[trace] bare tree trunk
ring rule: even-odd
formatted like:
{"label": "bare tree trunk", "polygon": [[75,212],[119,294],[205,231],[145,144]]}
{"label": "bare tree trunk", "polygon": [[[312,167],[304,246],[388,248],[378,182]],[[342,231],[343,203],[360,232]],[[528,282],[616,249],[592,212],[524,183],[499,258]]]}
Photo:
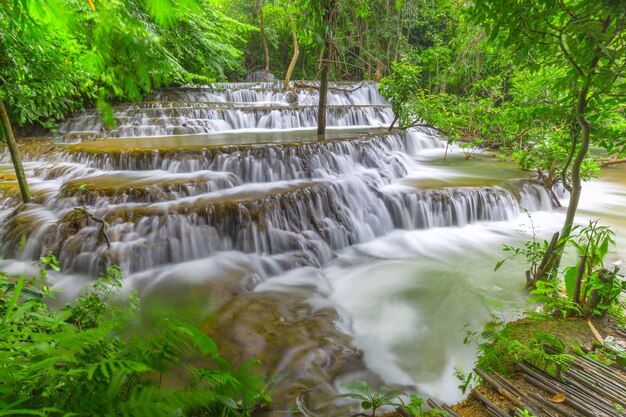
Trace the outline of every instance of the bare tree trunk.
{"label": "bare tree trunk", "polygon": [[382,79],[384,68],[384,63],[382,60],[378,59],[377,58],[376,65],[376,69],[374,81],[378,82]]}
{"label": "bare tree trunk", "polygon": [[398,20],[396,29],[396,38],[394,56],[394,62],[398,62],[400,48],[402,41],[402,32],[403,14],[401,9],[398,13]]}
{"label": "bare tree trunk", "polygon": [[293,71],[297,62],[299,54],[299,47],[298,43],[297,36],[295,29],[294,19],[292,14],[289,14],[290,24],[291,22],[291,28],[293,43],[293,49],[294,47],[293,55],[285,76],[284,85],[284,90],[287,91],[289,90],[289,84],[291,77]]}
{"label": "bare tree trunk", "polygon": [[364,76],[363,55],[364,44],[363,40],[364,38],[363,34],[365,29],[364,30],[365,25],[363,19],[355,16],[355,18],[357,33],[358,42],[357,43],[356,60],[359,64],[356,69],[356,77],[362,79]]}
{"label": "bare tree trunk", "polygon": [[[385,60],[383,63],[383,67],[379,71],[377,67],[377,81],[381,80],[385,69],[390,67],[391,57],[391,46],[392,44],[391,39],[387,39],[381,46],[383,46],[385,55]],[[386,21],[389,22],[391,15],[391,8],[390,1],[388,0],[386,4]],[[380,71],[380,78],[378,78],[378,74]]]}
{"label": "bare tree trunk", "polygon": [[321,136],[325,135],[326,125],[326,116],[328,83],[328,79],[330,70],[330,66],[329,53],[326,53],[326,58],[323,63],[322,69],[322,73],[320,83],[319,95],[318,110],[318,117],[317,134]]}
{"label": "bare tree trunk", "polygon": [[19,153],[17,147],[7,112],[3,102],[0,98],[0,116],[2,127],[3,127],[5,140],[12,160],[23,203],[28,204],[30,201],[30,194]]}
{"label": "bare tree trunk", "polygon": [[269,78],[269,72],[270,62],[269,51],[266,37],[265,32],[263,9],[264,0],[259,0],[258,4],[259,10],[260,31],[262,44],[264,51],[265,58],[264,77],[264,81],[267,81]]}
{"label": "bare tree trunk", "polygon": [[327,97],[329,73],[334,51],[333,35],[335,30],[337,10],[336,9],[336,0],[328,0],[328,8],[324,15],[324,22],[326,27],[325,40],[325,54],[325,58],[322,63],[322,73],[320,83],[320,87],[318,109],[318,119],[317,134],[321,136],[325,135],[326,125],[326,119]]}
{"label": "bare tree trunk", "polygon": [[366,20],[364,23],[364,35],[365,33],[364,39],[365,47],[367,58],[367,79],[371,79],[372,75],[372,53],[371,55],[370,50],[369,46],[370,46],[368,33],[369,29],[369,26]]}

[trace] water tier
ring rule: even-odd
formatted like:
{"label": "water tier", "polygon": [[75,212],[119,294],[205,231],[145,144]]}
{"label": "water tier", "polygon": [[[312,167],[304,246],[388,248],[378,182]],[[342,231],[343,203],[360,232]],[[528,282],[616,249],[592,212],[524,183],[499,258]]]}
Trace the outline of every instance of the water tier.
{"label": "water tier", "polygon": [[[437,139],[418,132],[396,132],[382,135],[357,135],[347,138],[318,141],[311,140],[285,144],[270,144],[170,147],[165,137],[160,148],[124,148],[122,140],[116,140],[118,148],[108,149],[96,142],[61,147],[30,163],[34,187],[43,205],[24,208],[3,226],[5,256],[34,261],[48,251],[58,254],[62,266],[66,271],[96,273],[112,263],[120,264],[127,272],[136,272],[162,265],[208,257],[218,252],[234,250],[262,255],[292,254],[299,264],[322,266],[334,258],[336,251],[358,243],[366,242],[397,229],[416,229],[465,225],[477,221],[495,221],[508,220],[518,215],[522,206],[530,210],[549,209],[549,199],[542,189],[525,181],[514,181],[498,186],[427,190],[409,184],[398,184],[417,164],[412,158],[424,149],[442,146]],[[95,217],[107,221],[110,249],[100,232],[100,224],[74,209],[85,205]]]}
{"label": "water tier", "polygon": [[[209,294],[220,318],[215,335],[223,346],[244,350],[251,356],[263,357],[268,374],[292,372],[284,381],[284,409],[291,407],[293,387],[297,382],[325,394],[322,400],[312,395],[307,407],[315,408],[333,398],[340,354],[360,370],[359,355],[349,345],[347,333],[363,346],[378,349],[374,361],[366,351],[368,366],[382,375],[395,367],[396,346],[390,341],[402,341],[402,335],[368,320],[375,313],[353,313],[354,328],[346,324],[341,336],[335,324],[351,321],[336,312],[357,311],[350,296],[363,285],[343,282],[368,273],[346,274],[342,267],[353,265],[371,267],[376,257],[392,258],[410,246],[401,234],[435,231],[423,239],[425,244],[436,244],[437,231],[468,230],[472,225],[516,220],[523,211],[551,210],[550,198],[543,188],[519,177],[518,172],[500,165],[487,176],[465,175],[460,182],[454,173],[454,160],[436,164],[432,155],[444,154],[442,140],[424,131],[385,131],[394,114],[372,83],[331,85],[328,115],[330,130],[322,139],[311,129],[316,124],[318,91],[314,83],[297,83],[291,92],[283,92],[279,83],[235,83],[201,87],[181,87],[162,91],[143,104],[116,107],[114,128],[105,127],[95,112],[69,118],[59,129],[66,143],[21,147],[35,203],[21,207],[7,152],[0,153],[0,250],[4,257],[31,263],[50,250],[59,257],[64,276],[95,275],[111,264],[121,264],[127,285],[147,293],[163,292],[166,299],[176,299],[186,285],[200,289],[179,296],[183,303],[201,293],[203,306]],[[389,303],[379,297],[384,291],[376,290],[366,310],[376,304],[381,312],[401,306],[394,292]],[[310,294],[337,299],[330,309],[314,309]],[[393,292],[393,278],[386,270],[376,281],[390,281],[386,290]],[[366,337],[373,325],[378,330],[375,338]],[[334,406],[317,414],[333,416]],[[399,382],[413,383],[409,376]]]}

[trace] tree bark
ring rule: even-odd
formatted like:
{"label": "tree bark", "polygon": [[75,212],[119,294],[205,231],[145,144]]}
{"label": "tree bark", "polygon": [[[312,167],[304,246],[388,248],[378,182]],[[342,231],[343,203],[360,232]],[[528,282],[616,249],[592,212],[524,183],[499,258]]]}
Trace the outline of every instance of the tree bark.
{"label": "tree bark", "polygon": [[320,83],[320,87],[318,107],[318,121],[317,132],[318,136],[324,136],[326,128],[326,116],[327,100],[328,82],[331,64],[333,56],[333,33],[335,28],[336,16],[336,0],[328,0],[328,8],[324,15],[324,22],[326,27],[325,40],[325,53],[321,55],[325,57],[322,62],[322,73]]}
{"label": "tree bark", "polygon": [[561,235],[564,238],[569,237],[574,221],[575,216],[579,202],[582,189],[581,176],[581,166],[588,152],[590,140],[590,125],[585,116],[587,104],[587,98],[590,86],[590,79],[588,79],[579,93],[578,101],[576,111],[576,119],[581,129],[581,140],[580,147],[572,164],[571,185],[571,190],[568,208]]}
{"label": "tree bark", "polygon": [[378,59],[376,61],[376,70],[374,80],[379,83],[383,76],[384,67],[384,63],[382,60]]}
{"label": "tree bark", "polygon": [[559,267],[565,244],[570,236],[579,202],[582,189],[581,172],[581,166],[589,150],[590,138],[590,125],[585,116],[592,75],[588,75],[579,92],[576,108],[576,119],[581,129],[581,135],[580,146],[572,163],[571,184],[571,189],[569,202],[564,223],[562,228],[560,241],[557,248],[551,253],[546,253],[544,260],[549,267],[539,271],[533,279],[533,285],[530,289],[534,289],[534,284],[539,280],[545,280],[552,276]]}
{"label": "tree bark", "polygon": [[291,28],[293,43],[293,55],[285,76],[284,85],[284,90],[287,91],[290,89],[289,86],[291,76],[297,62],[299,54],[299,47],[298,43],[297,36],[295,29],[294,19],[292,14],[289,14],[290,24],[291,22]]}
{"label": "tree bark", "polygon": [[0,98],[0,117],[4,131],[6,144],[9,150],[15,171],[17,180],[23,203],[27,204],[31,200],[28,186],[24,172],[21,160],[17,147],[7,112],[3,102]]}
{"label": "tree bark", "polygon": [[327,51],[326,58],[323,63],[322,68],[322,73],[320,83],[319,95],[318,108],[318,115],[317,134],[324,137],[326,128],[326,114],[327,102],[328,80],[330,69],[330,61],[328,58],[328,53]]}
{"label": "tree bark", "polygon": [[264,0],[259,0],[258,4],[259,6],[259,11],[260,31],[261,39],[265,57],[264,78],[263,80],[266,81],[269,79],[269,74],[270,62],[269,51],[266,37],[265,32],[263,9]]}
{"label": "tree bark", "polygon": [[355,70],[355,76],[360,79],[364,79],[364,73],[363,58],[364,40],[365,23],[361,17],[355,17],[355,21],[357,33],[357,49],[355,55],[356,61],[360,63]]}
{"label": "tree bark", "polygon": [[402,40],[402,32],[403,18],[404,12],[403,14],[403,9],[402,9],[398,11],[398,18],[396,30],[396,37],[394,57],[393,61],[396,62],[398,61],[400,48]]}
{"label": "tree bark", "polygon": [[584,274],[586,269],[587,261],[587,255],[583,255],[580,259],[579,267],[577,271],[576,279],[574,289],[573,299],[572,301],[578,305],[582,310],[583,304],[581,301],[581,294],[582,282]]}

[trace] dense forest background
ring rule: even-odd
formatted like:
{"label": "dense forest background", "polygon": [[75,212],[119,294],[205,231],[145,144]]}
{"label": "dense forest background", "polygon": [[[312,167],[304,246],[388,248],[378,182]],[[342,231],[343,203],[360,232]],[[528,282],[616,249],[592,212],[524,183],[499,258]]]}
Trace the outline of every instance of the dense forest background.
{"label": "dense forest background", "polygon": [[[464,54],[476,41],[472,28],[459,26],[461,8],[453,1],[435,2],[378,0],[374,1],[341,0],[337,1],[226,1],[192,0],[172,2],[167,0],[98,2],[94,1],[66,1],[38,2],[27,0],[3,2],[0,11],[2,16],[0,60],[2,64],[1,97],[8,105],[12,119],[19,124],[27,122],[46,122],[61,118],[87,104],[103,103],[107,100],[139,100],[154,87],[176,84],[244,80],[248,72],[267,69],[277,78],[284,79],[292,59],[295,39],[300,50],[291,75],[295,79],[319,79],[326,35],[331,37],[332,59],[331,80],[379,80],[391,72],[392,64],[411,54],[420,54],[428,79],[441,75],[445,69],[456,64],[458,51]],[[332,8],[334,14],[331,28],[323,14]],[[470,61],[480,57],[467,57],[461,65],[466,66]],[[469,80],[459,73],[458,84]],[[481,73],[481,66],[470,71]]]}
{"label": "dense forest background", "polygon": [[[597,145],[616,160],[625,156],[625,105],[626,85],[623,73],[626,63],[625,30],[626,12],[619,1],[606,0],[590,4],[580,1],[532,2],[529,7],[515,0],[474,2],[409,0],[260,0],[253,2],[234,0],[120,0],[100,3],[94,0],[58,0],[50,1],[16,0],[0,4],[0,112],[6,125],[32,123],[52,127],[56,121],[86,106],[97,106],[107,123],[114,124],[111,103],[118,101],[140,101],[156,87],[227,80],[242,80],[256,71],[256,79],[285,78],[284,89],[290,89],[289,79],[319,80],[324,89],[327,80],[381,80],[381,92],[393,107],[398,127],[425,126],[437,129],[451,141],[459,141],[466,147],[481,146],[515,158],[523,169],[535,169],[547,189],[560,182],[573,195],[566,223],[572,224],[582,182],[598,170],[597,158],[589,157],[589,145]],[[324,133],[322,118],[317,131]]]}
{"label": "dense forest background", "polygon": [[[320,89],[347,89],[341,82],[377,82],[395,117],[388,130],[421,127],[438,131],[442,137],[468,151],[479,147],[496,158],[516,161],[521,168],[532,172],[559,205],[555,191],[571,195],[562,228],[550,242],[529,241],[524,247],[506,249],[528,260],[527,288],[539,292],[550,311],[571,317],[603,316],[618,305],[625,286],[616,269],[606,270],[603,260],[615,238],[613,232],[592,222],[588,228],[576,229],[574,221],[583,182],[597,173],[602,164],[622,161],[626,155],[626,10],[622,0],[475,0],[8,0],[0,2],[0,137],[9,148],[23,204],[31,201],[12,127],[21,127],[19,136],[27,136],[37,128],[53,139],[60,121],[87,108],[97,108],[105,130],[115,125],[114,112],[116,104],[146,102],[159,88],[224,81],[279,81],[264,86],[273,90]],[[113,265],[88,291],[58,310],[45,304],[53,291],[46,285],[46,269],[61,270],[54,254],[45,254],[39,279],[0,275],[0,393],[0,415],[249,415],[270,400],[263,377],[254,371],[255,361],[236,368],[218,354],[216,343],[193,323],[175,315],[156,316],[152,327],[159,331],[144,337],[138,298],[132,294],[126,306],[111,306],[110,299],[121,296],[122,272]],[[210,368],[185,367],[185,390],[161,390],[161,379],[166,371],[200,355],[211,362]],[[574,246],[585,254],[572,265],[560,265],[565,245]],[[91,215],[85,206],[73,208],[104,226],[106,222]],[[564,271],[563,282],[556,280],[560,267]],[[26,203],[11,214],[17,218]],[[320,106],[317,114],[323,117],[326,109]]]}

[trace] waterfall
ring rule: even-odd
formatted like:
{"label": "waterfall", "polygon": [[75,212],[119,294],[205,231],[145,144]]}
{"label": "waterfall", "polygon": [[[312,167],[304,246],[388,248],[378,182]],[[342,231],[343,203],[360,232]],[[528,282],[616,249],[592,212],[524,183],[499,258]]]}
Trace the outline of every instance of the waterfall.
{"label": "waterfall", "polygon": [[[514,169],[497,167],[487,176],[458,170],[476,163],[450,156],[443,162],[444,142],[430,132],[413,129],[386,131],[393,117],[389,104],[377,93],[376,83],[335,83],[329,92],[328,133],[321,139],[315,132],[318,92],[316,83],[296,83],[291,92],[282,92],[280,82],[227,83],[196,87],[188,86],[164,89],[140,104],[115,106],[113,128],[104,125],[94,110],[69,118],[57,129],[63,140],[61,144],[23,145],[22,153],[35,204],[20,206],[7,151],[0,152],[0,214],[3,258],[31,264],[49,251],[57,255],[64,276],[94,276],[112,264],[121,265],[128,286],[147,291],[171,281],[173,287],[195,279],[209,281],[216,306],[247,311],[246,296],[258,303],[308,303],[327,297],[320,305],[341,312],[362,311],[342,303],[360,283],[352,283],[361,273],[360,266],[376,267],[375,257],[389,259],[417,248],[420,258],[437,258],[421,246],[435,245],[437,251],[454,249],[441,236],[460,236],[467,231],[516,222],[524,211],[551,212],[550,195]],[[371,369],[395,369],[392,339],[401,340],[401,331],[384,338],[386,327],[380,326],[381,341],[367,339],[367,326],[356,320],[356,331],[347,324],[342,329],[379,351],[382,363],[365,355]],[[329,353],[302,342],[293,349],[309,354],[298,375],[308,381],[316,355],[328,359]],[[83,206],[95,217],[106,222],[110,249],[102,235],[101,225],[74,208]],[[274,363],[278,370],[291,368],[291,353]],[[297,320],[317,320],[320,313],[309,306],[306,317]],[[383,299],[380,308],[405,314]],[[287,287],[290,299],[272,298]],[[333,341],[343,340],[332,323]],[[391,382],[411,383],[411,377],[403,376]],[[333,352],[347,352],[352,348],[332,346]],[[336,378],[324,369],[325,384]],[[375,299],[380,288],[360,298]],[[326,321],[350,320],[330,314]],[[392,279],[385,272],[376,277],[377,281]],[[346,275],[343,268],[357,268]]]}
{"label": "waterfall", "polygon": [[[207,87],[193,87],[170,89],[157,93],[151,101],[136,105],[117,107],[114,112],[115,126],[111,129],[105,126],[96,112],[90,112],[68,119],[57,130],[68,140],[97,139],[107,137],[131,137],[177,135],[193,135],[236,130],[263,129],[271,130],[311,128],[316,126],[318,90],[299,88],[285,93],[274,83],[262,83],[255,86],[247,83]],[[347,85],[332,85],[328,97],[329,107],[327,121],[328,127],[382,127],[391,123],[393,115],[388,104],[376,91],[377,85],[373,83],[363,83],[357,86]]]}
{"label": "waterfall", "polygon": [[[519,216],[521,205],[530,210],[549,210],[549,200],[543,189],[522,180],[506,182],[499,186],[427,189],[397,183],[420,166],[417,156],[426,150],[442,148],[440,139],[416,130],[364,133],[353,126],[383,126],[392,119],[390,108],[376,92],[375,83],[332,85],[329,116],[330,125],[349,126],[352,130],[328,134],[327,140],[320,140],[309,130],[301,130],[314,125],[317,110],[313,105],[318,90],[301,88],[285,94],[275,83],[243,83],[169,89],[156,94],[153,101],[138,105],[117,106],[115,129],[103,130],[98,114],[91,112],[69,119],[58,130],[74,140],[89,132],[106,136],[141,137],[88,141],[56,147],[53,152],[26,154],[35,193],[43,206],[24,209],[2,227],[4,256],[33,261],[49,250],[58,255],[64,270],[94,274],[110,263],[120,263],[128,273],[151,269],[160,265],[189,261],[232,250],[269,256],[292,254],[317,267],[327,264],[341,249],[377,238],[397,229],[405,230],[466,225],[478,221],[503,221]],[[112,246],[109,250],[100,237],[98,225],[78,215],[72,208],[83,205],[108,223]],[[233,133],[215,137],[205,132],[227,129]],[[299,104],[287,103],[286,94],[295,94]],[[248,144],[240,130],[245,129],[254,140]],[[13,205],[17,200],[7,197],[4,204]],[[22,236],[28,237],[26,246],[21,245]]]}

